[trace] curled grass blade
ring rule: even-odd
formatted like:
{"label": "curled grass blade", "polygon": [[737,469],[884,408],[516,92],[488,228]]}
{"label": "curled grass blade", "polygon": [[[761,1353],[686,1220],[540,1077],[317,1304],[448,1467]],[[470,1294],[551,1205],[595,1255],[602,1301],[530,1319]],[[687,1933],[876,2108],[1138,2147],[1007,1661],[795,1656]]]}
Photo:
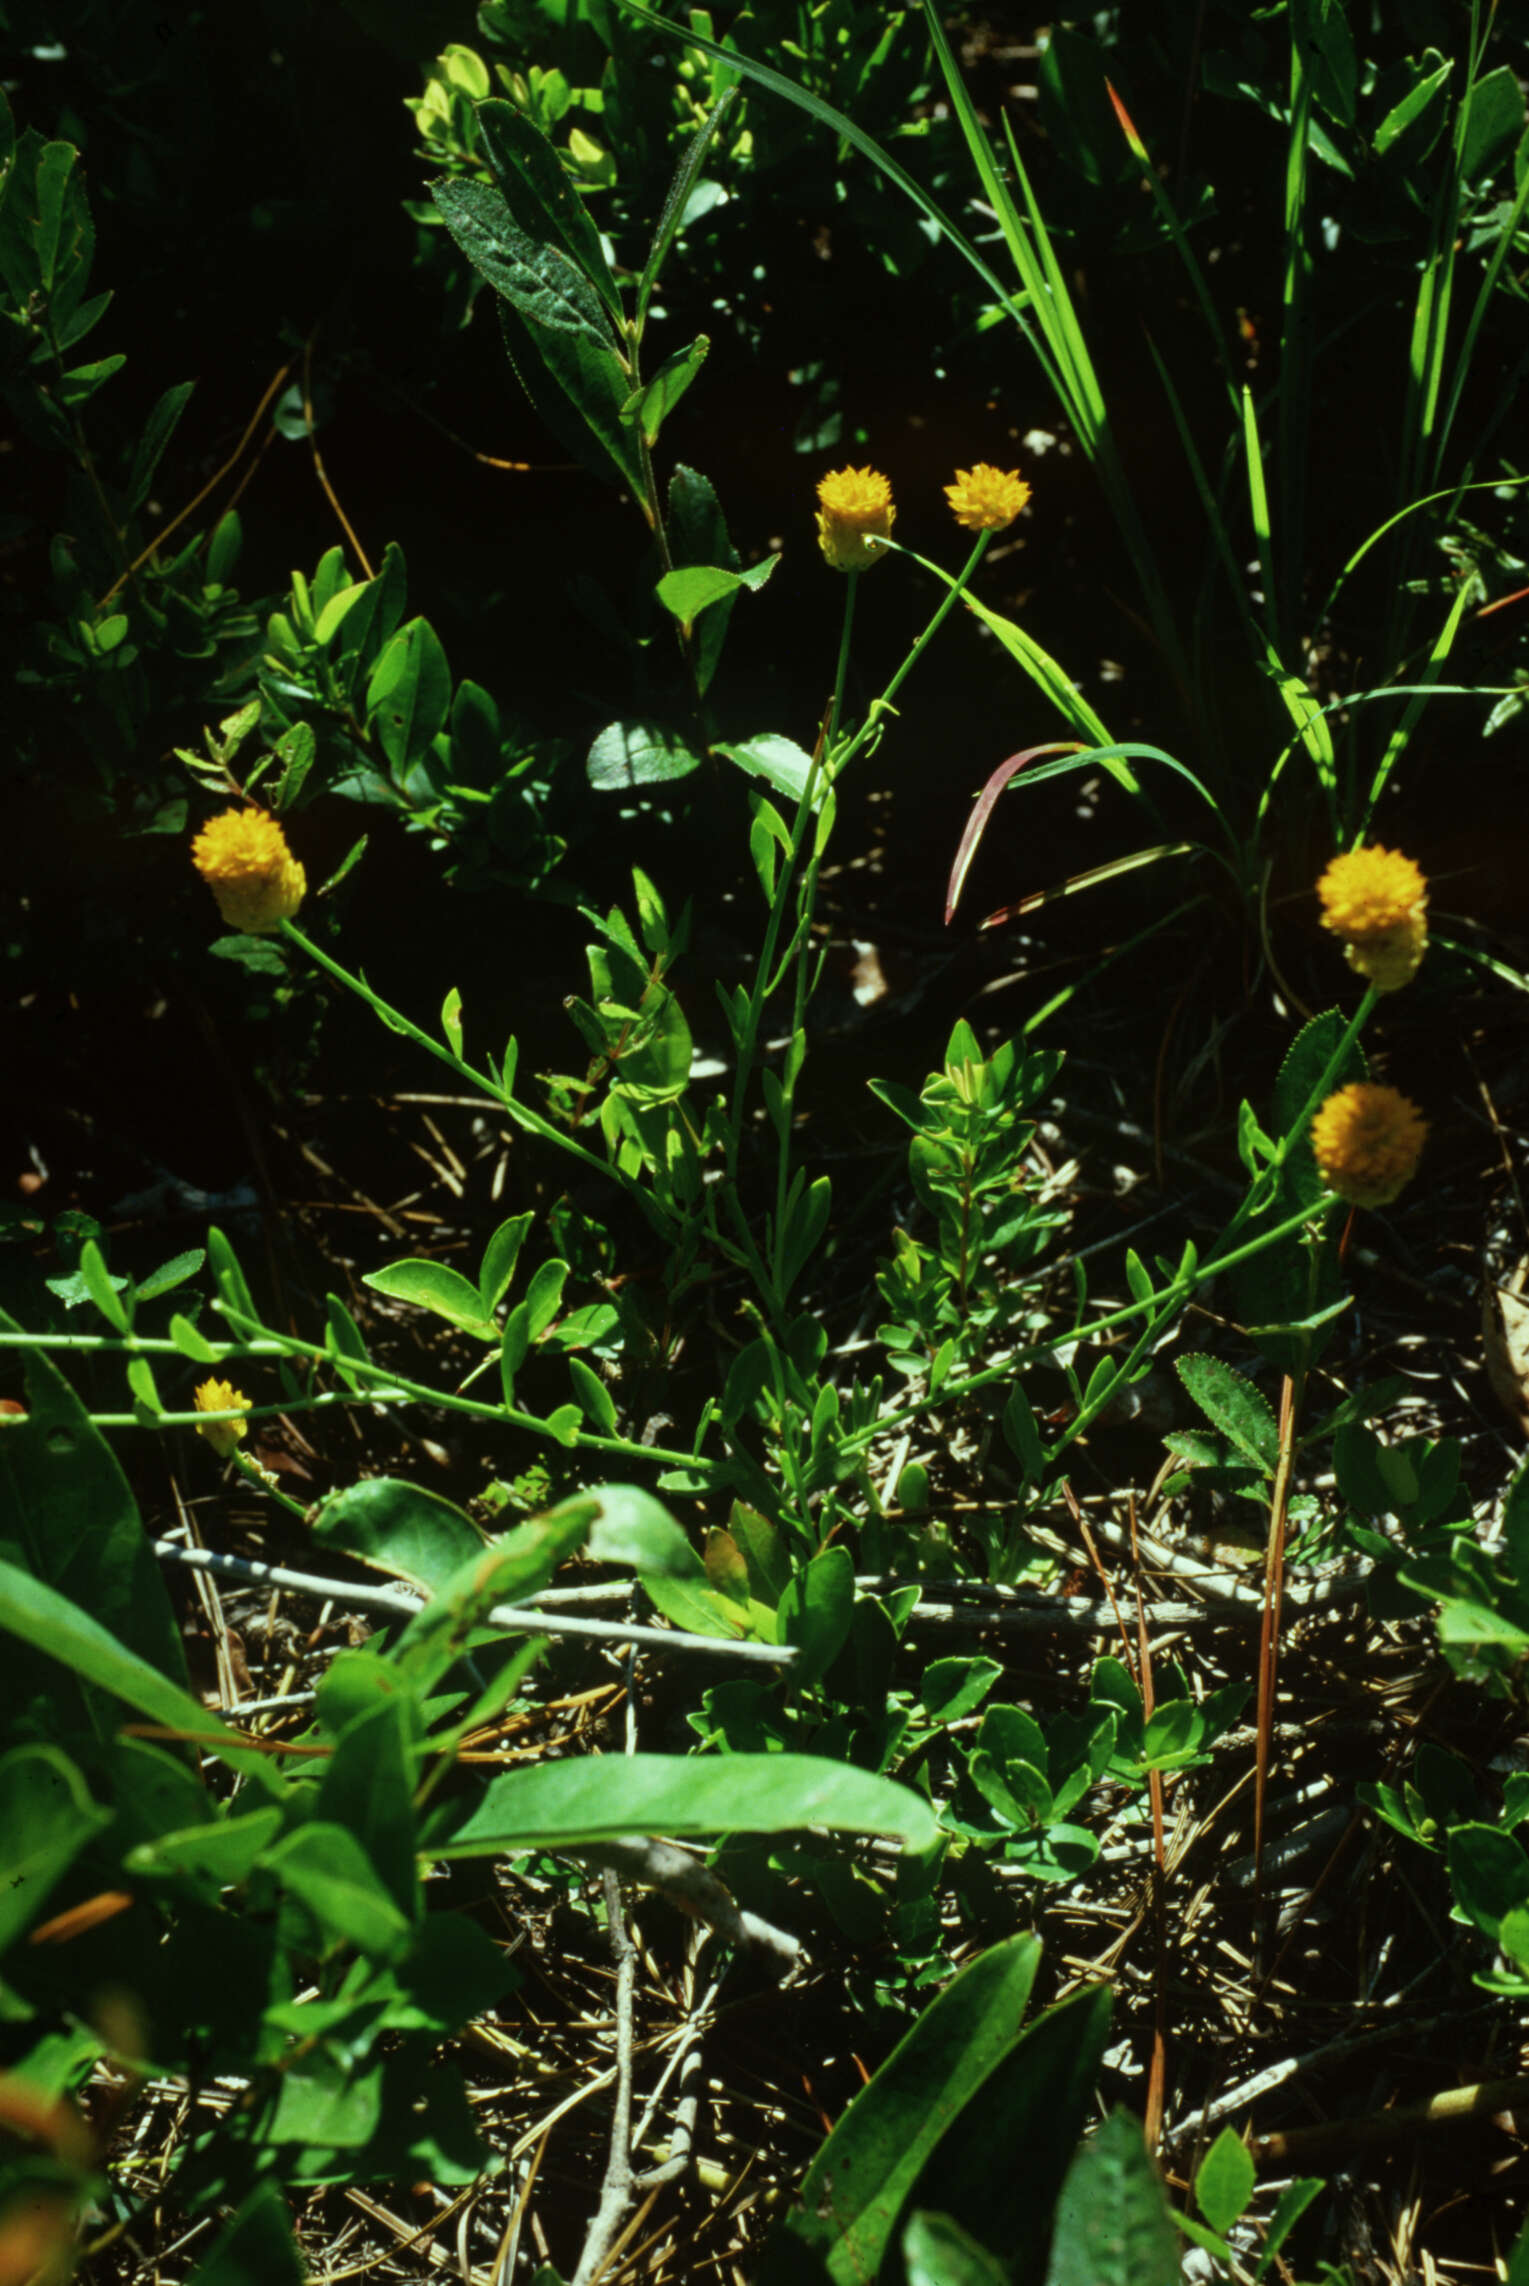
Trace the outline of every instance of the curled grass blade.
{"label": "curled grass blade", "polygon": [[1028,772],[1025,781],[1027,787],[1061,776],[1104,766],[1124,789],[1155,813],[1156,805],[1144,785],[1124,766],[1131,761],[1156,761],[1186,781],[1203,800],[1226,830],[1216,803],[1199,778],[1184,764],[1158,747],[1132,742],[1088,746],[1062,760],[1046,763]]}
{"label": "curled grass blade", "polygon": [[966,877],[989,818],[1000,795],[1013,778],[1039,756],[1074,751],[1075,747],[1065,742],[1054,742],[1030,748],[1010,757],[993,772],[980,793],[961,838],[948,882],[944,919],[947,927],[953,918]]}

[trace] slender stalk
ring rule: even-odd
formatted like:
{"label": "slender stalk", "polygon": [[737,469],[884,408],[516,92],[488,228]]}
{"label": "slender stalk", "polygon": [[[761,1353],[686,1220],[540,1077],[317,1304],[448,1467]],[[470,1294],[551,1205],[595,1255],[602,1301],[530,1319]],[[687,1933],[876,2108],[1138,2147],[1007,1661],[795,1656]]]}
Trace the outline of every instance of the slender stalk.
{"label": "slender stalk", "polygon": [[320,967],[373,1010],[388,1028],[410,1039],[474,1087],[526,1131],[536,1135],[624,1189],[649,1212],[652,1203],[642,1189],[614,1163],[597,1156],[552,1123],[514,1099],[492,1073],[482,1073],[391,1006],[364,981],[326,953],[289,920],[281,922],[282,932]]}
{"label": "slender stalk", "polygon": [[882,716],[892,711],[895,698],[906,678],[936,635],[958,599],[969,585],[993,536],[991,531],[980,532],[968,560],[952,586],[948,589],[923,632],[917,639],[880,697],[872,701],[865,723],[836,762],[835,775],[839,774],[880,728]]}
{"label": "slender stalk", "polygon": [[1279,1635],[1289,1501],[1298,1442],[1299,1409],[1306,1377],[1303,1365],[1295,1375],[1287,1375],[1282,1382],[1278,1429],[1278,1457],[1271,1497],[1257,1675],[1253,1864],[1255,1897],[1261,1899],[1265,1804],[1272,1745]]}
{"label": "slender stalk", "polygon": [[842,713],[842,705],[847,673],[856,600],[860,573],[852,568],[847,574],[846,594],[834,688],[822,742],[824,751],[830,749],[837,732]]}

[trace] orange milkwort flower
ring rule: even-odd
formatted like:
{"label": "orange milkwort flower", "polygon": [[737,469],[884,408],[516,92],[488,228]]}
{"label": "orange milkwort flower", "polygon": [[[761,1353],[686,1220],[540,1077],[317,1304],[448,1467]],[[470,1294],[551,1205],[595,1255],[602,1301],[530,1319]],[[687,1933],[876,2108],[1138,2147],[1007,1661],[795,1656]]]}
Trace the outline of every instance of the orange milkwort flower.
{"label": "orange milkwort flower", "polygon": [[1415,1173],[1427,1134],[1427,1126],[1414,1104],[1391,1086],[1355,1081],[1326,1098],[1312,1122],[1311,1139],[1317,1166],[1329,1188],[1355,1205],[1374,1207],[1392,1203]]}
{"label": "orange milkwort flower", "polygon": [[[209,1413],[227,1412],[248,1406],[250,1400],[228,1382],[209,1379],[194,1390],[193,1403],[197,1411]],[[242,1418],[223,1420],[212,1420],[198,1424],[197,1433],[208,1441],[221,1458],[230,1458],[237,1444],[248,1436],[248,1421]]]}
{"label": "orange milkwort flower", "polygon": [[849,468],[829,473],[819,482],[817,522],[820,546],[831,568],[844,572],[861,571],[880,559],[883,552],[871,543],[890,536],[895,513],[889,479],[868,467],[860,470]]}
{"label": "orange milkwort flower", "polygon": [[1317,885],[1324,925],[1343,941],[1348,964],[1384,993],[1400,989],[1416,975],[1427,946],[1427,882],[1419,866],[1404,854],[1373,845],[1341,854],[1330,862]]}
{"label": "orange milkwort flower", "polygon": [[967,470],[957,470],[955,481],[944,489],[957,523],[974,532],[1003,530],[1017,517],[1031,497],[1031,487],[1014,471],[1005,472],[983,462]]}
{"label": "orange milkwort flower", "polygon": [[305,868],[293,857],[279,822],[258,808],[225,811],[207,823],[192,842],[192,861],[214,892],[224,924],[245,935],[270,933],[299,910],[306,891]]}

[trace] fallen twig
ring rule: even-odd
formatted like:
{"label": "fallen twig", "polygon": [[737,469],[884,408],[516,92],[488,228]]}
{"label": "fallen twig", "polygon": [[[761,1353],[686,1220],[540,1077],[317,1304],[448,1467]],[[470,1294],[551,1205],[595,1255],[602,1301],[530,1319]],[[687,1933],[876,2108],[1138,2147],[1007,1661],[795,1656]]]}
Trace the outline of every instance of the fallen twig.
{"label": "fallen twig", "polygon": [[[541,1634],[660,1649],[701,1651],[751,1662],[787,1666],[799,1655],[794,1647],[689,1634],[679,1630],[582,1618],[528,1604],[495,1606],[483,1622],[508,1634]],[[193,1569],[206,1569],[223,1576],[334,1600],[344,1605],[409,1618],[422,1609],[426,1600],[401,1587],[383,1587],[314,1576],[224,1553],[187,1547],[174,1540],[155,1540],[154,1553]]]}

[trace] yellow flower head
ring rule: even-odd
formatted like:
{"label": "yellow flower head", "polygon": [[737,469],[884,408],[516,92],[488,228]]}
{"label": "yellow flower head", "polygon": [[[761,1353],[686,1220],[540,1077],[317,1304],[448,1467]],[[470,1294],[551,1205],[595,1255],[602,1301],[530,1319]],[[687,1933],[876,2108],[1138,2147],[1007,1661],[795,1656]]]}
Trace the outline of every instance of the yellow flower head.
{"label": "yellow flower head", "polygon": [[957,470],[956,480],[944,490],[958,523],[973,532],[1002,530],[1012,523],[1031,497],[1031,487],[1014,471],[1003,472],[988,464],[980,463],[967,470]]}
{"label": "yellow flower head", "polygon": [[1417,973],[1427,946],[1427,883],[1419,867],[1407,856],[1375,845],[1335,856],[1318,882],[1318,893],[1323,909],[1323,924],[1344,942],[1348,963],[1383,993],[1400,989]]}
{"label": "yellow flower head", "polygon": [[[209,1379],[195,1389],[193,1403],[198,1412],[218,1413],[246,1407],[251,1401],[228,1382]],[[197,1432],[209,1442],[220,1457],[227,1459],[248,1433],[248,1420],[239,1419],[213,1420],[198,1424]]]}
{"label": "yellow flower head", "polygon": [[1388,1085],[1354,1082],[1340,1089],[1326,1099],[1312,1122],[1311,1139],[1317,1165],[1329,1188],[1351,1203],[1372,1208],[1391,1203],[1415,1173],[1428,1130],[1415,1105]]}
{"label": "yellow flower head", "polygon": [[889,479],[869,467],[859,470],[849,468],[828,474],[819,482],[817,522],[820,546],[831,567],[842,572],[861,571],[880,559],[883,551],[871,543],[890,536],[895,513]]}
{"label": "yellow flower head", "polygon": [[305,868],[293,857],[280,824],[265,811],[249,808],[224,812],[205,825],[192,843],[193,861],[214,892],[224,924],[243,934],[269,934],[299,909],[306,891]]}

